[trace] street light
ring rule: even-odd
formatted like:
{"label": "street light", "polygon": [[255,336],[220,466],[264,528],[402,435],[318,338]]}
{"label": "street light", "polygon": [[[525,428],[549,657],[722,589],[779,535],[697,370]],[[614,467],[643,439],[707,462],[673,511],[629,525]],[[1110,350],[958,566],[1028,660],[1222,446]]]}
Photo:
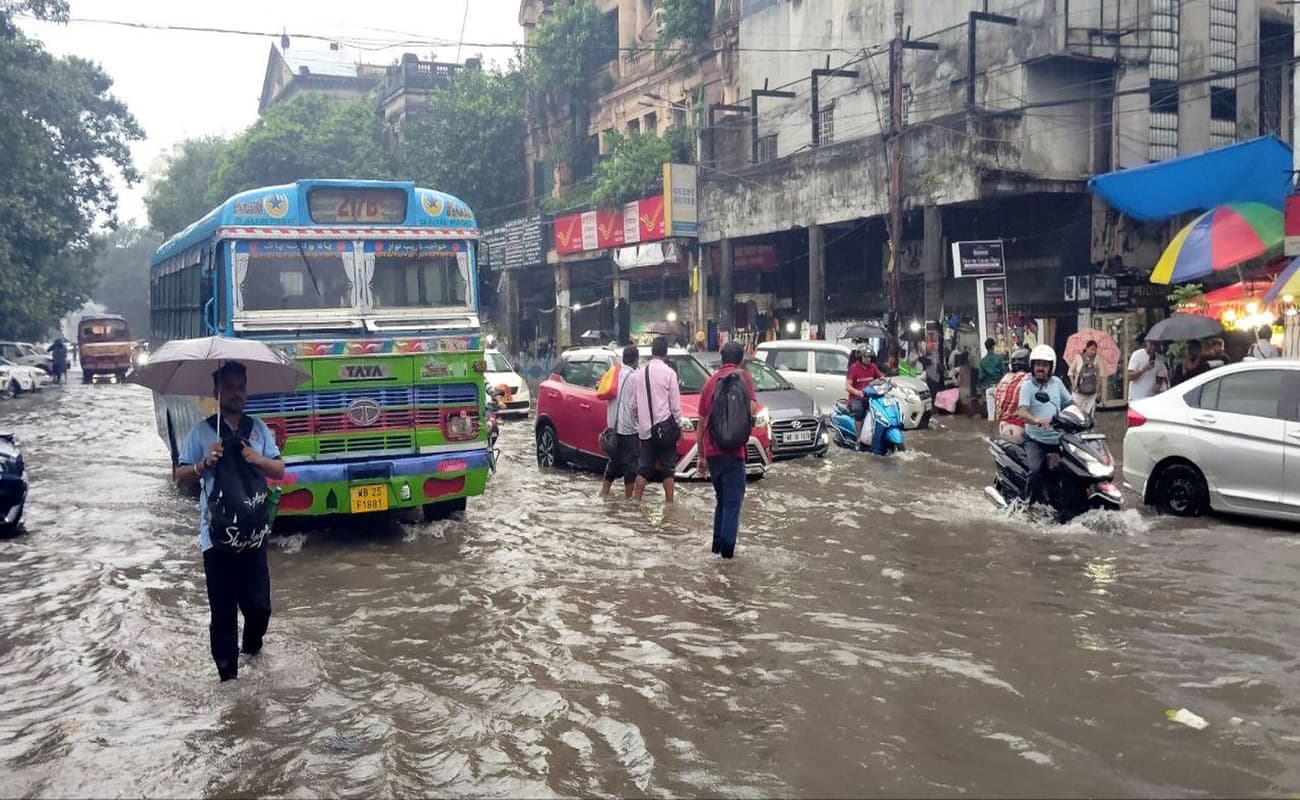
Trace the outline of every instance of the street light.
{"label": "street light", "polygon": [[796,333],[798,329],[798,324],[792,320],[786,323],[786,332],[790,334]]}
{"label": "street light", "polygon": [[921,323],[917,320],[914,319],[909,325],[909,330],[913,333],[917,333],[921,331],[922,327]]}
{"label": "street light", "polygon": [[582,310],[582,304],[575,302],[572,307],[572,311],[578,312]]}
{"label": "street light", "polygon": [[678,315],[676,311],[671,310],[667,312],[665,319],[669,322],[676,322],[678,319]]}

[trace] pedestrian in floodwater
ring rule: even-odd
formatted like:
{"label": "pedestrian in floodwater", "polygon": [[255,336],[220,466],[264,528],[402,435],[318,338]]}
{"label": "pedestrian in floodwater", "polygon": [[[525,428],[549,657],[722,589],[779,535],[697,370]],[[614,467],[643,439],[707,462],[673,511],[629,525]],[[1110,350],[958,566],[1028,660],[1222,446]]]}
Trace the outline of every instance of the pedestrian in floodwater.
{"label": "pedestrian in floodwater", "polygon": [[[754,383],[750,374],[740,366],[744,358],[744,348],[740,343],[732,341],[724,345],[721,351],[722,367],[706,380],[699,397],[701,456],[698,461],[698,475],[710,479],[715,492],[712,552],[726,559],[733,558],[746,486],[746,457],[747,441],[734,448],[728,449],[715,441],[714,428],[719,418],[715,411],[715,393],[720,384],[731,375],[739,374],[744,380],[734,382],[730,388],[744,392],[748,399],[746,407],[751,417],[758,409]],[[719,438],[725,438],[726,434],[719,434]]]}
{"label": "pedestrian in floodwater", "polygon": [[637,373],[635,382],[638,432],[640,443],[640,468],[634,491],[634,500],[642,500],[647,482],[663,481],[665,501],[670,504],[674,502],[677,455],[677,443],[680,437],[681,409],[680,388],[676,372],[667,362],[668,343],[666,337],[658,336],[653,340],[651,350],[652,357]]}
{"label": "pedestrian in floodwater", "polygon": [[[239,362],[228,362],[212,374],[219,407],[218,414],[195,425],[183,443],[175,472],[176,483],[186,487],[201,486],[199,535],[210,611],[210,647],[221,681],[238,678],[238,613],[244,616],[242,652],[251,656],[260,652],[272,612],[268,563],[264,539],[254,546],[239,550],[214,546],[211,528],[209,497],[214,490],[214,473],[225,458],[239,460],[268,479],[282,479],[286,471],[273,435],[263,421],[243,415],[248,392],[246,368]],[[217,429],[224,425],[227,433],[237,432],[242,441],[242,450],[227,453]]]}
{"label": "pedestrian in floodwater", "polygon": [[615,431],[617,443],[616,451],[610,455],[606,468],[600,496],[604,498],[610,494],[615,480],[621,477],[624,483],[626,498],[632,498],[637,476],[640,457],[640,444],[638,436],[636,397],[634,385],[638,372],[639,351],[636,345],[628,345],[622,351],[622,368],[617,375],[618,387],[614,397],[607,402],[607,427]]}
{"label": "pedestrian in floodwater", "polygon": [[52,359],[52,366],[54,382],[58,384],[64,383],[65,377],[68,371],[68,349],[67,344],[63,338],[57,338],[48,349]]}

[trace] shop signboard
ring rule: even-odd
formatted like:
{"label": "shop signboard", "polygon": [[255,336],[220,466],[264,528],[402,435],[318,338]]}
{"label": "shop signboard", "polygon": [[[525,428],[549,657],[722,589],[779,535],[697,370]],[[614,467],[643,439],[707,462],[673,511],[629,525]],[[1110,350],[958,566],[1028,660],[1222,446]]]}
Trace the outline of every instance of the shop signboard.
{"label": "shop signboard", "polygon": [[665,204],[663,194],[630,202],[618,210],[599,210],[561,216],[554,220],[554,248],[559,255],[570,255],[666,239]]}
{"label": "shop signboard", "polygon": [[1284,209],[1284,255],[1288,257],[1300,256],[1300,195],[1293,194],[1286,197]]}
{"label": "shop signboard", "polygon": [[954,276],[958,278],[984,278],[1004,276],[1006,271],[1003,244],[1001,240],[986,240],[982,241],[953,242],[951,246]]}
{"label": "shop signboard", "polygon": [[1092,308],[1100,308],[1104,309],[1121,307],[1120,283],[1115,276],[1103,275],[1093,275],[1091,279]]}
{"label": "shop signboard", "polygon": [[697,171],[696,165],[665,163],[663,167],[665,235],[669,237],[681,236],[695,237],[698,233]]}
{"label": "shop signboard", "polygon": [[543,239],[543,226],[540,215],[512,220],[484,231],[480,240],[481,250],[488,264],[496,270],[506,270],[517,269],[544,262]]}
{"label": "shop signboard", "polygon": [[995,348],[999,352],[1009,352],[1009,346],[1007,318],[1007,289],[1005,276],[1004,277],[982,278],[977,281],[977,310],[981,344],[989,338],[995,339]]}

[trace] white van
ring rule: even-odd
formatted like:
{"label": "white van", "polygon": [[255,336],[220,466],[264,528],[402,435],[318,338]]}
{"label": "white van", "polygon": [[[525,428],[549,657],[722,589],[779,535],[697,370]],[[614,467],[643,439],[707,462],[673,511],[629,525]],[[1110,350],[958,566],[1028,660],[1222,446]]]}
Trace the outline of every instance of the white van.
{"label": "white van", "polygon": [[[829,414],[833,409],[836,401],[846,397],[845,385],[852,348],[845,344],[816,340],[778,340],[760,343],[757,348],[757,357],[765,361],[799,389],[813,398],[818,414]],[[933,403],[927,384],[920,378],[897,376],[891,379],[895,387],[892,394],[899,402],[905,429],[927,428],[933,409]]]}

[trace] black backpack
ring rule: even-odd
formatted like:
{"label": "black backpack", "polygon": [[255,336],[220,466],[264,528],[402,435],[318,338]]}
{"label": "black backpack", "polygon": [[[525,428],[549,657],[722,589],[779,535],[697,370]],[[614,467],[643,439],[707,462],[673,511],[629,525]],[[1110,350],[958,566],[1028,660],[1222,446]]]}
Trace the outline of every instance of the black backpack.
{"label": "black backpack", "polygon": [[238,431],[231,431],[227,425],[224,431],[220,430],[217,415],[206,419],[207,424],[222,437],[223,455],[212,467],[213,486],[208,496],[206,511],[213,546],[222,550],[238,552],[262,547],[271,528],[268,485],[266,477],[249,465],[242,455],[242,448],[249,440],[253,426],[253,419],[246,415],[242,417]]}
{"label": "black backpack", "polygon": [[1078,379],[1078,385],[1074,388],[1079,393],[1085,395],[1097,394],[1099,387],[1099,374],[1095,359],[1091,361],[1083,358]]}
{"label": "black backpack", "polygon": [[751,407],[749,393],[740,372],[736,370],[720,378],[714,386],[710,411],[707,422],[710,438],[719,449],[730,451],[745,446],[749,439],[752,426]]}

